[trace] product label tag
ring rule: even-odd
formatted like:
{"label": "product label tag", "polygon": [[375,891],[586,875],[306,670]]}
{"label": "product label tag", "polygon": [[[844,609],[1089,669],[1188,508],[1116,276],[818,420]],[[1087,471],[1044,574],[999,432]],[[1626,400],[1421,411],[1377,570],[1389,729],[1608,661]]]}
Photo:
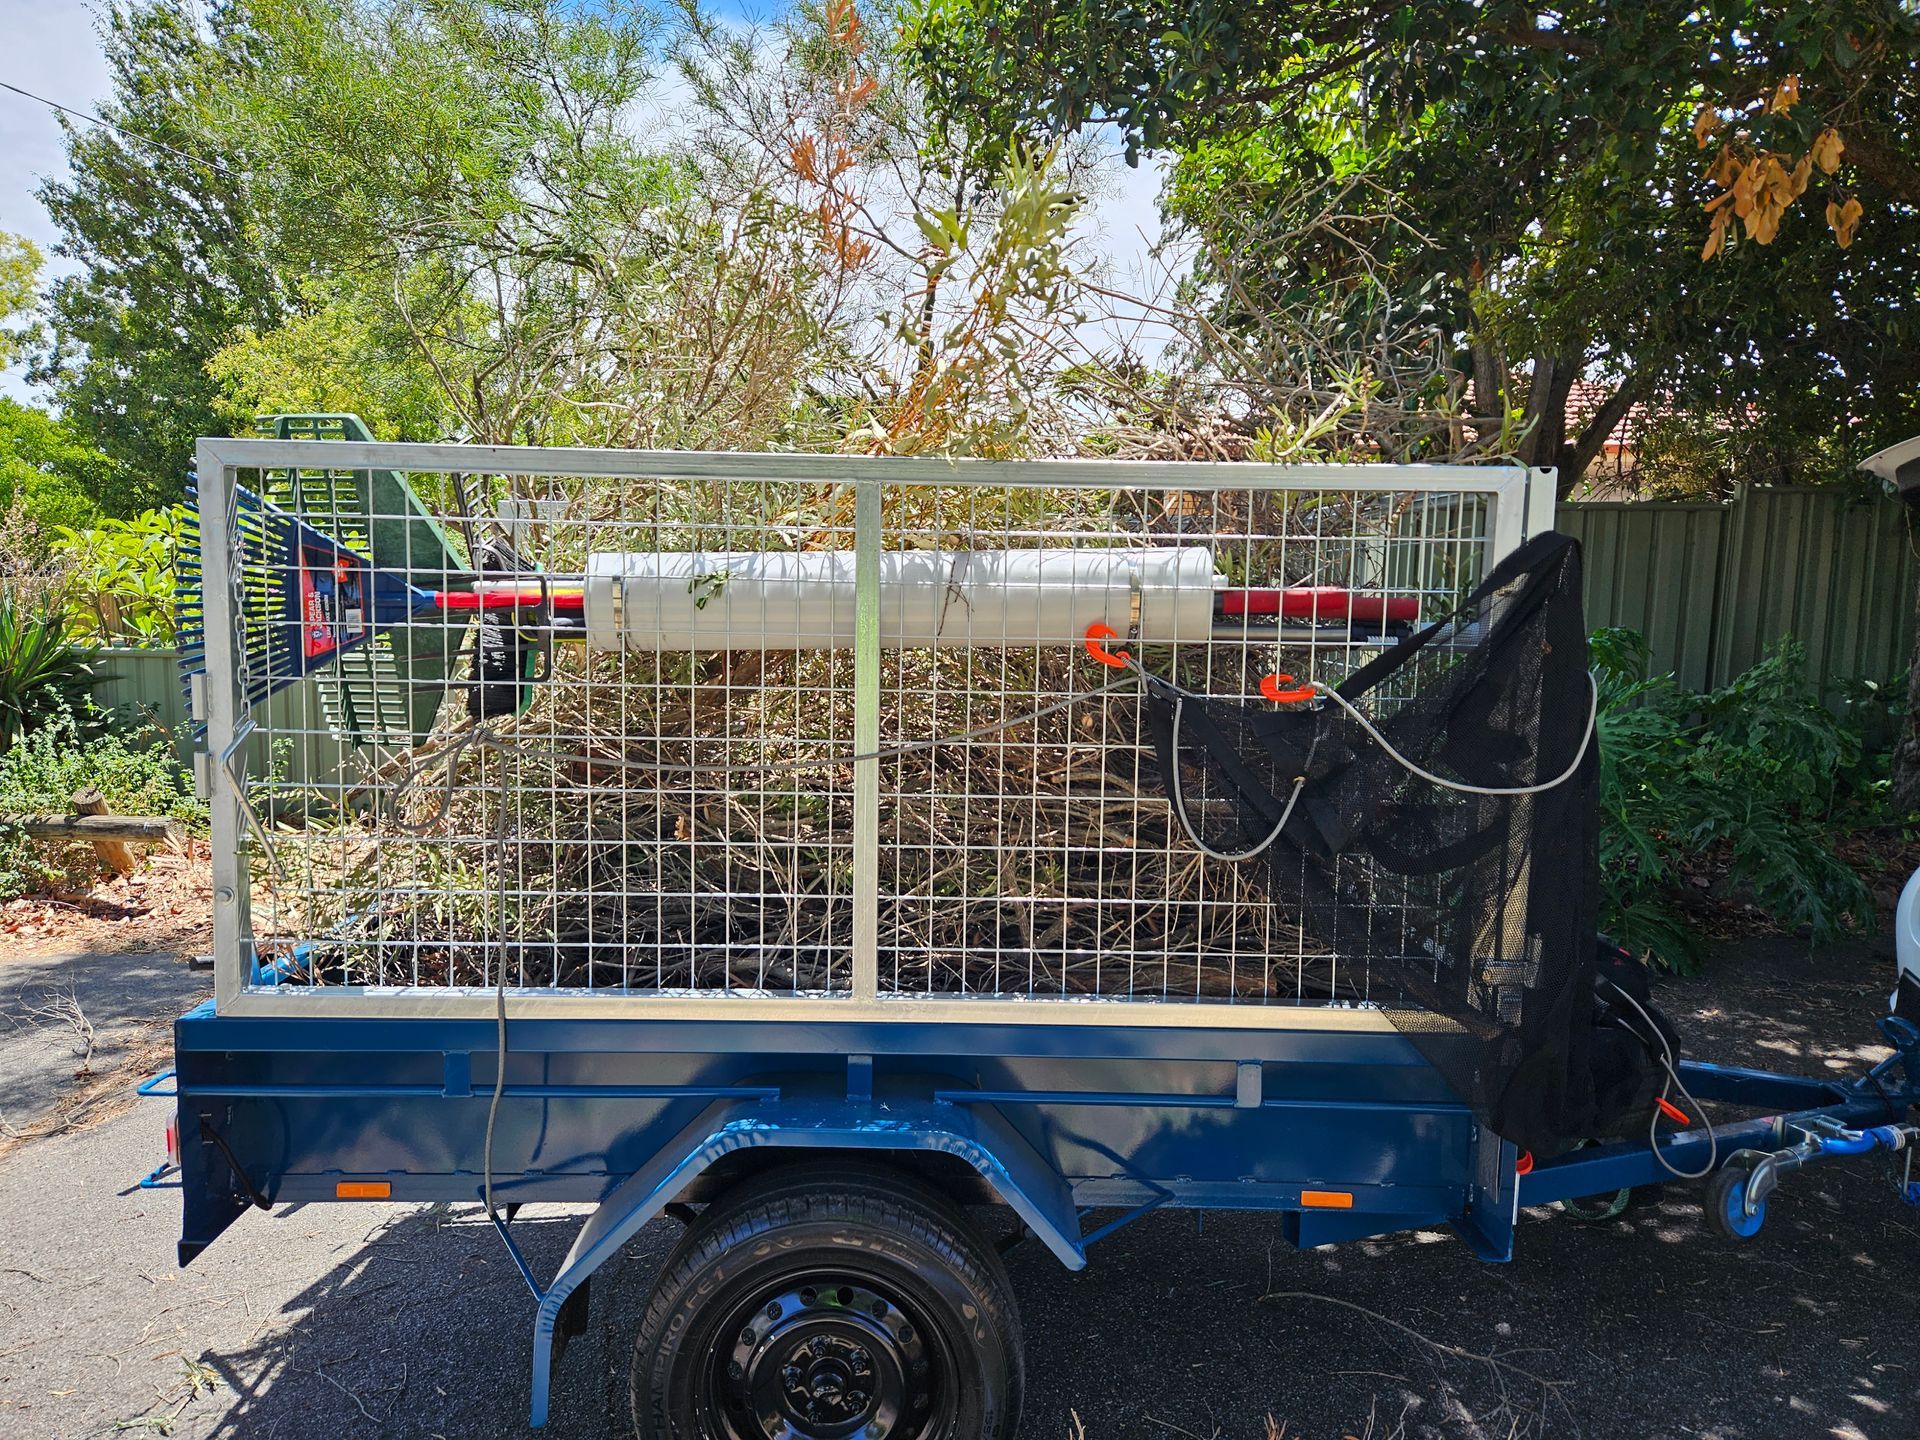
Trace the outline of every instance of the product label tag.
{"label": "product label tag", "polygon": [[301,546],[299,571],[302,650],[307,659],[322,657],[362,638],[365,633],[365,568],[356,561],[317,546]]}

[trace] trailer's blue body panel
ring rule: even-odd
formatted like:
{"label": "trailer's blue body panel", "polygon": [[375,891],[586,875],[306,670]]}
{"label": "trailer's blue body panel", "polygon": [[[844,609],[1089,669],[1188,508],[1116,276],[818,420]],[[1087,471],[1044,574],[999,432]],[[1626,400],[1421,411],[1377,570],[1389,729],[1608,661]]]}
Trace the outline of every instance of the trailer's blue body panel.
{"label": "trailer's blue body panel", "polygon": [[[493,1202],[502,1209],[535,1201],[596,1203],[560,1272],[544,1283],[524,1260],[504,1219],[495,1219],[535,1298],[533,1424],[545,1420],[555,1339],[592,1272],[644,1223],[722,1166],[799,1148],[936,1159],[969,1172],[1073,1269],[1100,1235],[1159,1206],[1277,1211],[1285,1238],[1306,1246],[1446,1222],[1485,1259],[1509,1259],[1519,1207],[1711,1171],[1737,1149],[1778,1147],[1792,1121],[1863,1128],[1901,1121],[1920,1098],[1920,1027],[1893,1017],[1882,1024],[1897,1053],[1867,1074],[1844,1082],[1690,1063],[1679,1070],[1697,1100],[1782,1113],[1720,1126],[1713,1137],[1686,1131],[1572,1152],[1535,1165],[1482,1127],[1408,1040],[1393,1031],[1104,1025],[556,1019],[512,1021],[491,1141]],[[209,1001],[175,1024],[184,1265],[252,1204],[335,1200],[357,1192],[405,1202],[480,1199],[500,1047],[493,1021],[221,1017]],[[1091,1208],[1119,1208],[1121,1218],[1087,1232],[1080,1217]],[[1836,1155],[1874,1148],[1869,1139],[1836,1147]]]}
{"label": "trailer's blue body panel", "polygon": [[[1303,1188],[1353,1192],[1337,1229],[1365,1233],[1458,1218],[1468,1210],[1480,1137],[1473,1119],[1409,1042],[1394,1033],[1079,1026],[515,1020],[493,1144],[495,1196],[505,1202],[601,1200],[717,1100],[766,1106],[834,1100],[920,1102],[995,1115],[1065,1180],[1079,1206],[1132,1206],[1155,1200],[1220,1208],[1298,1209]],[[247,1203],[217,1148],[192,1144],[206,1115],[270,1200],[332,1200],[341,1181],[388,1181],[394,1199],[471,1201],[477,1195],[497,1044],[492,1022],[220,1018],[207,1004],[178,1021],[176,1043],[186,1208],[183,1256],[209,1243]]]}

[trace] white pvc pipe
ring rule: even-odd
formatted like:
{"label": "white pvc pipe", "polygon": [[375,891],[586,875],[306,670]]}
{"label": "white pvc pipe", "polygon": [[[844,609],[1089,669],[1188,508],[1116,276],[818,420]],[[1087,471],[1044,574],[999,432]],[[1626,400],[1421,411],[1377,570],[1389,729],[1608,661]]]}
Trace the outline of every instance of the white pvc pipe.
{"label": "white pvc pipe", "polygon": [[[1210,550],[1198,546],[1143,549],[1052,549],[883,552],[880,564],[880,634],[887,648],[969,645],[995,647],[1079,644],[1092,624],[1104,623],[1124,637],[1135,624],[1143,642],[1205,642],[1212,635],[1216,575]],[[595,647],[661,651],[719,649],[811,650],[852,646],[856,620],[855,556],[851,551],[794,553],[766,552],[596,553],[585,567],[585,617],[588,640]]]}

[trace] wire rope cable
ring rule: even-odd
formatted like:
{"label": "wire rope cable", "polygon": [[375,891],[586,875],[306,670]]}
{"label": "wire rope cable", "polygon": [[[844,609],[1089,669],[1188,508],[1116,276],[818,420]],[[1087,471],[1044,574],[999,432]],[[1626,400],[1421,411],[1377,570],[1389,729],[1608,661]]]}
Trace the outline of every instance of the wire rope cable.
{"label": "wire rope cable", "polygon": [[1451,780],[1424,768],[1396,749],[1367,716],[1336,690],[1316,682],[1310,682],[1316,694],[1335,701],[1387,755],[1410,773],[1437,786],[1456,792],[1497,798],[1530,796],[1547,792],[1565,783],[1575,775],[1590,750],[1597,729],[1598,685],[1592,673],[1588,672],[1590,696],[1589,711],[1581,743],[1567,767],[1552,780],[1516,787],[1492,787]]}
{"label": "wire rope cable", "polygon": [[1665,1100],[1670,1087],[1678,1090],[1702,1122],[1708,1139],[1709,1151],[1706,1166],[1698,1171],[1684,1171],[1673,1165],[1661,1151],[1658,1142],[1658,1124],[1662,1111],[1656,1104],[1649,1125],[1649,1142],[1654,1156],[1663,1169],[1678,1179],[1691,1181],[1707,1178],[1718,1166],[1718,1148],[1717,1133],[1710,1117],[1699,1101],[1692,1096],[1679,1076],[1676,1059],[1664,1032],[1641,1003],[1621,986],[1603,976],[1602,981],[1639,1014],[1659,1042],[1661,1062],[1668,1078],[1662,1088],[1661,1099]]}
{"label": "wire rope cable", "polygon": [[1277,822],[1265,837],[1249,849],[1236,853],[1224,852],[1213,847],[1200,836],[1192,822],[1185,801],[1179,758],[1179,742],[1186,698],[1185,693],[1176,693],[1172,729],[1170,774],[1168,778],[1171,807],[1184,834],[1193,845],[1209,858],[1228,863],[1238,863],[1256,858],[1277,840],[1287,825],[1306,782],[1304,774],[1295,777],[1294,784]]}

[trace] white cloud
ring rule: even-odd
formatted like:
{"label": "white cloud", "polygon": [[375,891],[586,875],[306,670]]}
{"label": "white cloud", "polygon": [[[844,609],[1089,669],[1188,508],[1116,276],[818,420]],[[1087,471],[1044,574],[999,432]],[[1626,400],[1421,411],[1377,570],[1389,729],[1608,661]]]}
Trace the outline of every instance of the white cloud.
{"label": "white cloud", "polygon": [[[91,111],[108,95],[108,72],[95,27],[95,6],[75,0],[0,0],[0,33],[7,40],[0,52],[0,80],[76,109]],[[0,90],[0,229],[26,236],[48,250],[57,236],[51,221],[34,194],[42,178],[65,172],[65,149],[55,114],[44,105],[8,90]],[[0,373],[0,393],[29,399],[18,368]],[[63,263],[50,259],[49,271],[59,273]]]}

